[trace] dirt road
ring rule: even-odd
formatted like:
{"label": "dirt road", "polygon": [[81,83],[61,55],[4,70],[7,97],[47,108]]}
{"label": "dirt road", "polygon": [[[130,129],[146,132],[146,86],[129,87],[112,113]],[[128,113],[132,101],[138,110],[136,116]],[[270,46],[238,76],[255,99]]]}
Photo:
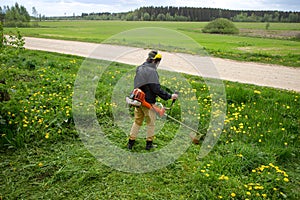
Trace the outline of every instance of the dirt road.
{"label": "dirt road", "polygon": [[[282,66],[262,64],[257,63],[241,62],[224,59],[187,55],[189,54],[162,52],[163,58],[160,68],[170,70],[203,76],[204,77],[212,77],[237,82],[246,83],[295,91],[300,92],[300,68],[295,68]],[[134,65],[138,65],[145,61],[149,50],[139,48],[110,45],[71,41],[35,38],[25,37],[25,48],[39,50],[69,54],[120,62]]]}

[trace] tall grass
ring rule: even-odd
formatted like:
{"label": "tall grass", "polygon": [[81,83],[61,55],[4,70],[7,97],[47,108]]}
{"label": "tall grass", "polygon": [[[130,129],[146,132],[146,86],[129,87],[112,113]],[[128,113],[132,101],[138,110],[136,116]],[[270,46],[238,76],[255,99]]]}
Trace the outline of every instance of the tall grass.
{"label": "tall grass", "polygon": [[[225,81],[227,101],[227,113],[222,135],[211,153],[202,159],[198,158],[200,146],[191,145],[184,154],[171,164],[151,173],[135,174],[120,172],[101,163],[89,152],[78,137],[73,120],[72,105],[73,85],[79,68],[84,58],[45,52],[21,50],[16,55],[14,49],[5,49],[7,54],[1,53],[1,78],[5,78],[11,99],[0,103],[1,127],[0,165],[2,170],[0,177],[0,199],[167,199],[300,199],[299,153],[300,112],[299,93]],[[130,70],[134,70],[134,66],[130,66],[117,63],[110,63],[97,87],[95,104],[97,119],[104,128],[108,138],[120,148],[126,150],[127,136],[117,132],[112,115],[113,107],[110,97],[116,83]],[[210,90],[201,77],[183,75],[191,85],[196,94],[200,112],[199,125],[205,128],[211,115],[211,99]],[[169,120],[168,125],[156,135],[155,142],[159,145],[156,151],[168,144],[179,125]],[[139,138],[134,152],[144,152],[144,139]],[[177,117],[181,106],[179,101],[172,110],[172,116]],[[99,67],[107,65],[107,62],[98,61]]]}

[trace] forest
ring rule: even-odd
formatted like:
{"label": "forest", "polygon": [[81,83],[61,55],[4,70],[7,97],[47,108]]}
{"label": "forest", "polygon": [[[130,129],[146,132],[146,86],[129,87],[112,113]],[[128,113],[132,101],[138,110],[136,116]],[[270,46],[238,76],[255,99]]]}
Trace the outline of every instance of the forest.
{"label": "forest", "polygon": [[214,8],[178,7],[166,6],[168,7],[156,7],[152,6],[139,8],[133,11],[118,13],[103,12],[81,13],[81,15],[63,16],[48,17],[39,12],[32,6],[32,14],[30,15],[26,8],[16,3],[13,7],[6,6],[0,7],[0,19],[3,23],[4,26],[15,27],[13,26],[22,27],[29,26],[30,21],[59,20],[112,20],[135,21],[201,21],[211,21],[218,18],[225,18],[235,22],[287,22],[300,23],[300,12],[284,11],[268,11],[246,10],[233,10]]}
{"label": "forest", "polygon": [[213,20],[217,18],[224,18],[229,19],[233,21],[240,22],[300,22],[300,12],[269,11],[253,11],[233,10],[213,8],[206,8],[184,7],[174,7],[170,6],[166,7],[142,7],[133,11],[125,13],[82,13],[81,18],[88,19],[102,19],[111,20],[118,19],[132,21],[209,21]]}

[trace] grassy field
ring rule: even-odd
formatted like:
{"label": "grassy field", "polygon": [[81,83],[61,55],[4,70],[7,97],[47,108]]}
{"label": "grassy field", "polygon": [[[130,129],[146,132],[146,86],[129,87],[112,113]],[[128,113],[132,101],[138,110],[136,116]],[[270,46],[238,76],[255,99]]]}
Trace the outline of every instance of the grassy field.
{"label": "grassy field", "polygon": [[[156,27],[170,29],[186,35],[196,41],[200,46],[204,47],[207,52],[214,56],[245,61],[251,61],[291,66],[300,67],[300,47],[299,40],[292,39],[300,32],[299,24],[293,23],[271,23],[269,29],[266,31],[266,23],[235,23],[240,30],[240,35],[220,35],[204,34],[200,31],[208,22],[140,22],[118,21],[50,21],[39,23],[40,27],[36,28],[20,28],[21,33],[26,36],[52,38],[83,41],[100,43],[103,42],[109,42],[109,38],[117,34],[130,30],[139,28]],[[140,46],[145,48],[145,44],[133,44],[121,43],[120,44]],[[176,43],[176,39],[167,41],[170,43]],[[5,31],[8,32],[14,29],[6,28]]]}
{"label": "grassy field", "polygon": [[[299,151],[300,113],[299,93],[224,81],[227,103],[225,124],[220,138],[210,154],[199,160],[200,145],[192,145],[174,162],[153,172],[137,174],[118,171],[99,162],[84,144],[76,130],[73,118],[72,100],[74,93],[74,82],[84,59],[79,57],[35,51],[19,50],[7,48],[0,53],[1,66],[0,75],[7,82],[2,88],[8,89],[11,99],[0,103],[0,145],[1,174],[0,179],[0,199],[293,199],[299,199],[300,175]],[[97,67],[104,72],[99,79],[95,93],[95,101],[92,106],[95,110],[98,122],[102,126],[107,138],[120,149],[126,151],[127,136],[119,130],[114,121],[113,112],[112,94],[118,82],[136,67],[117,63],[109,63],[97,60]],[[212,101],[214,94],[210,94],[210,89],[202,78],[188,75],[182,75],[188,82],[192,88],[181,92],[182,97],[194,91],[199,107],[189,114],[199,120],[199,131],[206,128],[212,115]],[[164,128],[156,134],[155,142],[159,147],[153,151],[158,151],[167,145],[174,137],[179,125],[169,120],[162,119],[158,121],[166,121]],[[133,152],[149,154],[144,149],[145,139],[139,138]],[[172,116],[180,119],[181,99],[172,108]],[[167,79],[163,81],[163,86],[168,85],[171,80]]]}

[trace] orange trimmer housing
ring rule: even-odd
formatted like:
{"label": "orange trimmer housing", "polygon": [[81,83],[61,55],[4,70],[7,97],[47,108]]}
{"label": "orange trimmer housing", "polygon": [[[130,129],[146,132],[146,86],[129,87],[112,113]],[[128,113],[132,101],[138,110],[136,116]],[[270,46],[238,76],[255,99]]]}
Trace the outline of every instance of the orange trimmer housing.
{"label": "orange trimmer housing", "polygon": [[159,108],[158,106],[154,105],[153,105],[149,103],[145,100],[145,94],[141,89],[137,88],[135,88],[132,93],[132,95],[131,93],[133,99],[138,101],[141,102],[141,105],[153,110],[161,117],[164,116],[165,112],[165,108]]}

